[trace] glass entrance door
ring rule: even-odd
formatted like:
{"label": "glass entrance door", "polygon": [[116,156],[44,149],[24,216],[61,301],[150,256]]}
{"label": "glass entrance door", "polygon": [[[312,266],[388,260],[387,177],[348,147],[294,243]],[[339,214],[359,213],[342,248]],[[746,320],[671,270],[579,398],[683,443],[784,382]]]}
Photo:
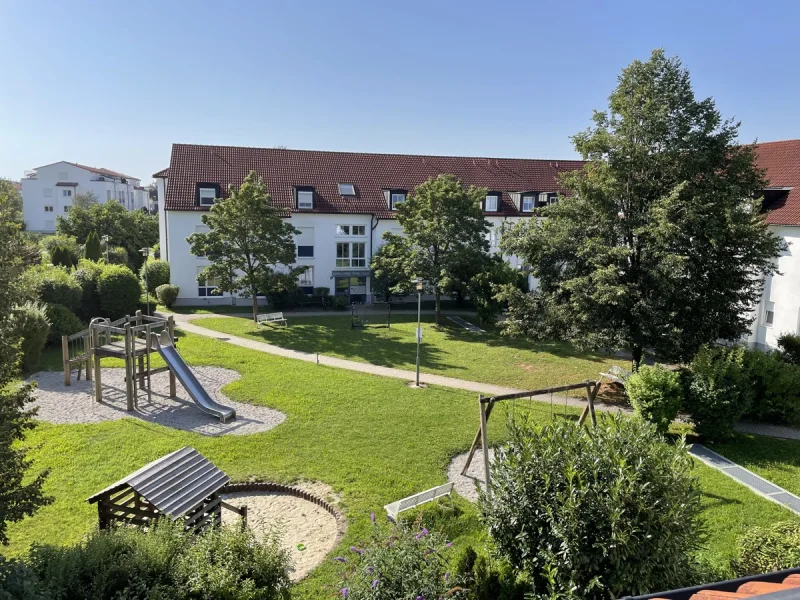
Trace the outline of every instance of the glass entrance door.
{"label": "glass entrance door", "polygon": [[366,276],[361,277],[335,277],[335,290],[334,292],[336,296],[346,296],[348,299],[348,304],[356,302],[362,303],[366,302]]}

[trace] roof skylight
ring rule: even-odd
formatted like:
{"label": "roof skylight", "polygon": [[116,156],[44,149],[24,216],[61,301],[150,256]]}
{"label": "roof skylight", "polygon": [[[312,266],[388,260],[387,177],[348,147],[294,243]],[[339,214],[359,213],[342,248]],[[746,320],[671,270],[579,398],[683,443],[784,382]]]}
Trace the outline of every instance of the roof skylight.
{"label": "roof skylight", "polygon": [[338,187],[340,195],[345,196],[354,196],[355,192],[354,185],[349,183],[338,183]]}

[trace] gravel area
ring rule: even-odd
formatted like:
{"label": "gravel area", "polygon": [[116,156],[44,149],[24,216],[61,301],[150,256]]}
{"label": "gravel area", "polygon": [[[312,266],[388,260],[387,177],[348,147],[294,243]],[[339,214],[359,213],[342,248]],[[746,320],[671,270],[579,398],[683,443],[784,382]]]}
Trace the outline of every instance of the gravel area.
{"label": "gravel area", "polygon": [[[448,469],[448,481],[454,482],[454,490],[466,499],[473,503],[477,502],[478,496],[476,488],[476,483],[482,486],[485,484],[483,452],[478,448],[467,472],[466,476],[460,475],[467,458],[468,452],[465,452],[454,457]],[[489,456],[490,464],[494,459],[494,450],[489,448]]]}
{"label": "gravel area", "polygon": [[160,424],[164,426],[210,436],[227,435],[246,435],[270,430],[285,421],[285,415],[277,410],[233,401],[220,392],[221,388],[239,378],[239,374],[232,370],[216,367],[197,367],[192,370],[200,382],[217,402],[235,408],[237,417],[224,424],[216,418],[201,411],[178,382],[176,386],[177,398],[169,399],[169,374],[164,372],[151,376],[152,401],[148,401],[146,390],[138,390],[138,408],[130,413],[126,411],[125,370],[121,368],[103,368],[102,373],[103,399],[101,403],[94,402],[92,394],[94,383],[82,379],[78,381],[73,378],[70,386],[64,385],[62,372],[39,372],[31,377],[39,384],[35,393],[39,419],[58,424],[96,423],[130,417]]}
{"label": "gravel area", "polygon": [[[307,500],[291,495],[269,492],[240,492],[224,495],[224,499],[235,506],[246,505],[248,510],[248,524],[258,537],[267,537],[274,533],[279,536],[281,545],[289,552],[294,570],[291,574],[291,580],[296,581],[306,576],[317,566],[323,562],[336,543],[338,530],[336,519],[323,508]],[[223,510],[223,523],[236,523],[240,517],[231,511]],[[319,494],[320,487],[329,488],[317,482],[312,492],[324,498],[325,494]]]}

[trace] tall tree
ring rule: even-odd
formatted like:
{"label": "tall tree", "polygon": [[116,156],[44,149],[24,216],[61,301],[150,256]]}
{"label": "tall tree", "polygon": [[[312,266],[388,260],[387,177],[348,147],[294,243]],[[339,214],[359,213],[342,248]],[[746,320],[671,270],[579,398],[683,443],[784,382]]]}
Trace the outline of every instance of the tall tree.
{"label": "tall tree", "polygon": [[403,230],[404,236],[390,235],[385,237],[387,245],[392,245],[384,252],[399,259],[406,281],[418,277],[425,280],[426,288],[433,291],[435,298],[436,325],[440,322],[441,295],[453,289],[463,276],[463,257],[468,256],[485,256],[488,252],[489,244],[487,238],[489,224],[483,217],[481,203],[486,193],[486,189],[471,187],[466,189],[454,175],[443,174],[422,184],[397,208],[397,219]]}
{"label": "tall tree", "polygon": [[102,249],[100,240],[97,232],[93,230],[87,237],[85,241],[84,254],[86,259],[98,262],[102,256]]}
{"label": "tall tree", "polygon": [[91,204],[96,204],[98,200],[97,196],[93,192],[89,191],[88,192],[80,193],[76,194],[73,199],[73,206],[84,208],[88,208]]}
{"label": "tall tree", "polygon": [[252,298],[253,320],[257,317],[257,293],[262,292],[267,293],[296,288],[298,275],[304,271],[306,267],[292,267],[296,259],[295,234],[299,233],[281,214],[281,210],[274,205],[264,183],[256,172],[252,170],[238,190],[232,186],[229,190],[229,197],[216,203],[201,219],[210,230],[205,233],[194,233],[187,238],[193,254],[207,256],[211,264],[198,275],[198,281],[215,280],[219,291],[241,294]]}
{"label": "tall tree", "polygon": [[504,294],[510,305],[508,332],[538,337],[556,335],[587,345],[630,350],[636,369],[646,348],[671,359],[689,359],[702,344],[720,339],[736,340],[748,330],[751,310],[760,298],[764,276],[775,271],[773,260],[782,249],[782,242],[769,232],[760,212],[759,194],[765,185],[763,174],[755,165],[754,147],[737,143],[738,123],[722,119],[712,99],[695,100],[688,72],[679,61],[656,49],[647,62],[636,61],[624,69],[610,98],[608,112],[594,112],[594,126],[572,138],[576,149],[587,162],[583,169],[566,174],[561,181],[570,193],[547,211],[547,219],[519,224],[501,239],[501,248],[524,258],[539,281],[538,295],[527,296],[508,288]]}
{"label": "tall tree", "polygon": [[[7,524],[33,514],[35,510],[52,501],[43,494],[42,489],[47,473],[43,472],[31,477],[28,472],[31,466],[26,449],[21,443],[27,431],[35,427],[34,417],[37,410],[25,407],[33,401],[33,384],[18,384],[20,355],[19,340],[14,339],[11,317],[12,309],[18,290],[17,281],[24,267],[23,259],[25,244],[20,233],[20,225],[2,216],[0,220],[0,339],[4,341],[0,345],[0,544],[7,544]],[[0,215],[5,215],[12,210],[7,204],[9,196],[0,196]]]}
{"label": "tall tree", "polygon": [[22,197],[16,182],[4,178],[0,178],[0,206],[2,206],[2,211],[0,214],[0,219],[8,219],[8,220],[21,223],[22,221],[23,210]]}

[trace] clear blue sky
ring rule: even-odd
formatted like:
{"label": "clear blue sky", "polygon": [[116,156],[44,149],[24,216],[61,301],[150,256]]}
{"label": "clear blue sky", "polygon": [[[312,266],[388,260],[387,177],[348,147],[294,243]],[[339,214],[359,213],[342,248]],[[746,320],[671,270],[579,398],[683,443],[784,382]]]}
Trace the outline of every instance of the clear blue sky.
{"label": "clear blue sky", "polygon": [[724,116],[740,118],[742,141],[800,138],[800,46],[795,39],[800,3],[792,1],[555,2],[423,1],[196,1],[77,2],[23,0],[0,0],[0,77],[0,176],[20,178],[25,170],[62,159],[119,170],[149,181],[151,173],[168,165],[171,143],[178,142],[338,150],[548,158],[575,157],[569,136],[589,125],[592,110],[604,107],[621,68],[659,46],[680,56],[691,72],[697,96],[713,96]]}

